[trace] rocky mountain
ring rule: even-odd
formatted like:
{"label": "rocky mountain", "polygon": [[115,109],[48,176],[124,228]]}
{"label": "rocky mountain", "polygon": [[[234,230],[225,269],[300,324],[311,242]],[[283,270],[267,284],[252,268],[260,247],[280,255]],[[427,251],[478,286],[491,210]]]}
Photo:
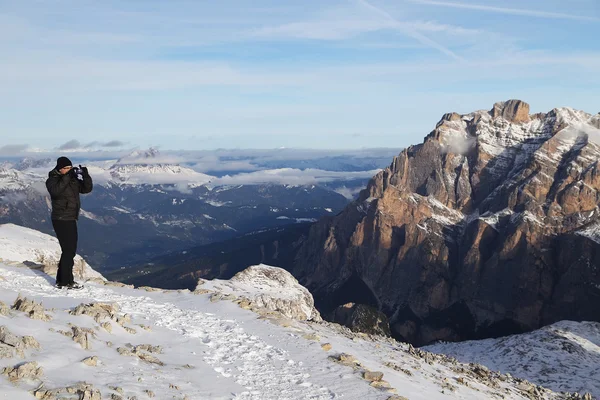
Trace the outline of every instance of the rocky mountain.
{"label": "rocky mountain", "polygon": [[314,225],[299,251],[293,269],[294,274],[314,295],[321,312],[327,312],[342,304],[352,302],[377,307],[389,317],[393,336],[417,344],[423,344],[442,339],[451,341],[498,336],[532,330],[564,319],[600,321],[600,173],[600,114],[593,115],[568,108],[557,108],[547,113],[529,114],[529,104],[516,100],[495,104],[491,110],[483,110],[464,115],[453,113],[445,114],[422,144],[409,147],[394,158],[390,166],[375,176],[358,198],[335,217],[324,218]]}

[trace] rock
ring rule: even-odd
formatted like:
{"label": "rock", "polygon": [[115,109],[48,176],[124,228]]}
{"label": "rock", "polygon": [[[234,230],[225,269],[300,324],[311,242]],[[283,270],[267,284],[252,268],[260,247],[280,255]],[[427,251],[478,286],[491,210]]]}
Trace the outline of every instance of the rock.
{"label": "rock", "polygon": [[74,342],[78,343],[83,349],[88,350],[92,349],[91,341],[89,337],[90,336],[94,337],[95,333],[90,329],[73,326],[71,332],[66,332],[66,336],[71,336]]}
{"label": "rock", "polygon": [[19,381],[25,379],[32,380],[39,379],[43,375],[43,371],[41,367],[35,362],[27,362],[11,367],[7,367],[3,369],[2,374],[7,376],[11,382]]}
{"label": "rock", "polygon": [[125,347],[121,347],[117,348],[118,354],[125,356],[132,356],[137,357],[143,361],[150,363],[159,365],[164,367],[164,363],[154,356],[143,351],[147,351],[157,353],[161,353],[163,349],[159,346],[152,346],[147,344],[143,345],[136,346],[131,349]]}
{"label": "rock", "polygon": [[105,322],[101,323],[102,328],[104,328],[108,333],[112,333],[112,324],[109,322]]}
{"label": "rock", "polygon": [[23,312],[27,314],[30,319],[36,319],[44,321],[48,321],[53,320],[51,316],[45,313],[45,310],[41,303],[37,303],[24,297],[19,294],[12,307],[12,309]]}
{"label": "rock", "polygon": [[390,326],[387,316],[373,307],[362,304],[348,303],[336,308],[329,319],[332,322],[338,323],[347,327],[356,332],[361,332],[374,335],[391,336]]}
{"label": "rock", "polygon": [[144,393],[150,398],[154,398],[155,396],[154,392],[150,390],[144,390]]}
{"label": "rock", "polygon": [[124,390],[120,387],[113,386],[109,386],[109,389],[113,390],[117,392],[122,395],[124,392]]}
{"label": "rock", "polygon": [[94,303],[84,304],[82,303],[69,313],[72,315],[86,315],[91,317],[98,323],[105,319],[116,320],[119,310],[118,305],[113,303]]}
{"label": "rock", "polygon": [[150,353],[162,354],[163,351],[161,346],[156,346],[148,344],[142,344],[135,346],[135,351],[146,351]]}
{"label": "rock", "polygon": [[[62,253],[57,239],[53,236],[45,234],[39,231],[11,224],[3,224],[2,228],[3,234],[15,240],[11,241],[11,256],[10,262],[19,263],[32,269],[38,269],[53,278],[56,276],[58,264]],[[103,281],[102,275],[95,271],[85,262],[81,256],[76,255],[74,259],[73,273],[76,280],[81,281],[85,281],[96,278]]]}
{"label": "rock", "polygon": [[313,333],[305,333],[307,334],[303,334],[302,337],[307,340],[314,341],[320,341],[320,337],[317,335]]}
{"label": "rock", "polygon": [[409,400],[409,399],[403,396],[395,395],[389,396],[387,400]]}
{"label": "rock", "polygon": [[15,355],[15,348],[11,346],[3,344],[0,344],[0,359],[13,358]]}
{"label": "rock", "polygon": [[92,357],[88,357],[82,360],[82,364],[83,363],[89,366],[93,366],[94,367],[98,365],[98,357],[96,356],[90,356]]}
{"label": "rock", "polygon": [[330,351],[332,349],[332,345],[329,343],[325,343],[321,345],[322,349],[325,351]]}
{"label": "rock", "polygon": [[145,353],[136,353],[139,358],[144,361],[149,363],[156,364],[162,366],[166,365],[156,357],[152,355]]}
{"label": "rock", "polygon": [[248,308],[263,309],[279,312],[287,318],[304,321],[304,320],[321,321],[321,317],[314,305],[314,300],[310,292],[305,288],[286,270],[261,264],[249,267],[238,273],[228,281],[212,281],[203,283],[201,289],[217,291],[210,296],[210,301],[229,300],[237,300],[239,304]]}
{"label": "rock", "polygon": [[360,362],[353,356],[349,354],[343,353],[340,354],[336,356],[330,356],[329,358],[330,360],[343,365],[348,366],[355,368],[356,368],[360,366]]}
{"label": "rock", "polygon": [[395,388],[394,390],[391,385],[386,381],[382,380],[380,381],[371,381],[370,386],[389,392],[395,392]]}
{"label": "rock", "polygon": [[4,302],[0,301],[0,315],[9,316],[10,314],[10,310],[9,308]]}
{"label": "rock", "polygon": [[517,123],[521,123],[526,122],[530,120],[529,113],[530,105],[522,101],[518,100],[508,100],[510,101],[496,103],[491,111],[492,118],[497,118],[501,117],[505,119],[510,122]]}
{"label": "rock", "polygon": [[534,391],[535,390],[535,386],[531,385],[529,382],[525,381],[521,382],[515,387],[519,390],[530,393]]}
{"label": "rock", "polygon": [[137,288],[137,289],[142,290],[144,290],[148,292],[156,292],[164,290],[162,289],[151,287],[145,286],[142,286]]}
{"label": "rock", "polygon": [[33,348],[38,350],[42,348],[39,342],[32,336],[23,336],[22,339],[23,344],[25,349]]}
{"label": "rock", "polygon": [[129,333],[132,334],[136,334],[137,332],[134,328],[123,326],[123,329]]}
{"label": "rock", "polygon": [[151,332],[152,330],[153,329],[149,326],[141,324],[138,324],[139,327],[147,331]]}
{"label": "rock", "polygon": [[76,395],[79,400],[101,400],[101,392],[98,390],[93,388],[93,386],[84,382],[81,382],[73,386],[53,389],[46,389],[43,383],[31,393],[38,399],[46,400],[71,399],[74,397],[68,395]]}
{"label": "rock", "polygon": [[106,286],[118,287],[123,288],[127,288],[134,289],[134,285],[125,284],[120,282],[109,281],[105,281],[104,284]]}
{"label": "rock", "polygon": [[384,373],[380,372],[365,371],[363,374],[363,378],[368,381],[374,382],[377,381],[381,381],[383,378]]}
{"label": "rock", "polygon": [[7,327],[3,326],[0,326],[0,342],[15,348],[18,349],[24,349],[24,344],[22,338],[16,335],[9,331]]}
{"label": "rock", "polygon": [[78,398],[81,400],[101,400],[101,392],[98,390],[86,390],[84,391],[79,393],[80,397]]}
{"label": "rock", "polygon": [[0,358],[11,358],[16,354],[24,358],[24,350],[32,348],[36,349],[40,349],[41,347],[38,341],[33,336],[25,336],[21,337],[16,335],[9,331],[7,327],[3,326],[0,326]]}
{"label": "rock", "polygon": [[122,347],[118,347],[117,350],[118,353],[123,356],[134,356],[135,354],[130,349]]}

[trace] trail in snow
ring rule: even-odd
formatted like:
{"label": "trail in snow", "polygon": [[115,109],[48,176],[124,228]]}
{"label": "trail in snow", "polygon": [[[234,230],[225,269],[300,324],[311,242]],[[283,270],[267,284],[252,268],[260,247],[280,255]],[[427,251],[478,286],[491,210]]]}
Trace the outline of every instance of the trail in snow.
{"label": "trail in snow", "polygon": [[66,292],[55,288],[42,276],[25,275],[8,269],[3,269],[2,273],[8,279],[0,281],[0,288],[21,293],[26,296],[47,297],[69,297],[89,302],[113,302],[119,305],[122,311],[134,317],[150,320],[154,325],[166,328],[185,336],[201,340],[206,347],[203,360],[225,378],[231,378],[247,390],[234,394],[232,398],[241,400],[296,399],[327,400],[341,397],[325,387],[310,382],[311,375],[301,364],[290,359],[286,351],[267,344],[259,337],[248,334],[236,321],[220,319],[211,314],[191,309],[185,309],[171,303],[158,303],[148,296],[127,296],[95,284],[88,284],[83,290]]}

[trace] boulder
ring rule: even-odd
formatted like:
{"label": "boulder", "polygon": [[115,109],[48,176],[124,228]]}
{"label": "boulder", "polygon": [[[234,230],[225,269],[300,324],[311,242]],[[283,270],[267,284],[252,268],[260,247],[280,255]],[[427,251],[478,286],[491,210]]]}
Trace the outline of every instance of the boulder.
{"label": "boulder", "polygon": [[355,332],[360,332],[374,335],[387,336],[391,336],[390,325],[387,317],[383,312],[379,311],[373,307],[362,304],[348,303],[336,308],[331,314],[330,321],[346,326]]}
{"label": "boulder", "polygon": [[314,300],[310,292],[304,287],[288,272],[281,268],[261,264],[249,267],[237,274],[228,281],[219,280],[209,281],[201,280],[199,289],[212,291],[211,301],[224,300],[236,300],[243,308],[262,309],[279,312],[286,317],[297,320],[304,320],[321,321],[322,319],[314,304]]}
{"label": "boulder", "polygon": [[12,309],[26,313],[28,317],[32,319],[36,319],[44,321],[48,321],[52,320],[52,316],[46,313],[46,311],[41,303],[37,303],[24,297],[19,294],[12,307]]}

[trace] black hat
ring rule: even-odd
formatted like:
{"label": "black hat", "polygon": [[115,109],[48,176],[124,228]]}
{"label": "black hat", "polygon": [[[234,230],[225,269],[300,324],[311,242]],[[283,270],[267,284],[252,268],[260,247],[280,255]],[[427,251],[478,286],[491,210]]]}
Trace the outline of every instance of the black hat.
{"label": "black hat", "polygon": [[63,168],[68,166],[72,166],[72,162],[66,157],[62,156],[64,157],[59,157],[57,160],[56,170],[59,170]]}

